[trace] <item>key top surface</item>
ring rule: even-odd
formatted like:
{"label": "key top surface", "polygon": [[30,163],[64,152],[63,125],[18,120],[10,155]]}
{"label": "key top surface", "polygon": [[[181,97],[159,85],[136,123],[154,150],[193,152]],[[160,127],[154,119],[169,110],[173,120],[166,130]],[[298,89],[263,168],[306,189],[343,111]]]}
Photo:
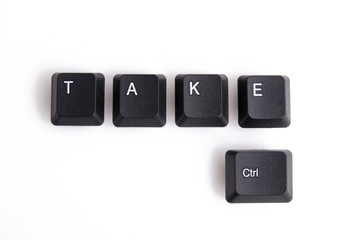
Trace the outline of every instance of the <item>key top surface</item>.
{"label": "key top surface", "polygon": [[175,99],[176,124],[180,127],[225,127],[228,123],[228,78],[224,75],[220,75],[210,74],[208,75],[177,75],[175,82]]}
{"label": "key top surface", "polygon": [[166,123],[166,78],[162,75],[115,75],[113,82],[113,124],[118,127],[163,127]]}
{"label": "key top surface", "polygon": [[104,120],[104,76],[99,73],[56,73],[52,76],[51,121],[54,125],[101,125]]}
{"label": "key top surface", "polygon": [[292,155],[290,151],[286,150],[245,150],[243,151],[231,150],[226,153],[226,161],[225,165],[226,173],[226,200],[230,203],[270,202],[290,202],[292,199]]}
{"label": "key top surface", "polygon": [[239,115],[238,118],[240,126],[246,128],[263,128],[284,127],[288,127],[290,124],[290,95],[289,78],[285,76],[258,76],[241,76],[238,80],[238,111]]}

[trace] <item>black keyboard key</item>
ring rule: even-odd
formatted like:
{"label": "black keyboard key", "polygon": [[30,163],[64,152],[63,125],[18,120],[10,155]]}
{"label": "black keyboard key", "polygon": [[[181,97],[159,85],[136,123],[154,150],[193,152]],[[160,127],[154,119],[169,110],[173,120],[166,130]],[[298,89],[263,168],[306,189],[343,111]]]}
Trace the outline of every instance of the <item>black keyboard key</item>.
{"label": "black keyboard key", "polygon": [[113,124],[117,127],[163,127],[166,123],[166,78],[162,75],[115,75],[113,82]]}
{"label": "black keyboard key", "polygon": [[238,100],[239,126],[246,128],[263,128],[284,127],[288,127],[290,124],[290,95],[289,78],[285,76],[258,76],[241,76],[238,80]]}
{"label": "black keyboard key", "polygon": [[180,127],[225,127],[228,123],[228,81],[226,75],[177,75],[175,82],[175,99],[176,124]]}
{"label": "black keyboard key", "polygon": [[292,155],[290,151],[286,150],[249,150],[239,151],[231,150],[226,153],[226,200],[231,203],[267,202],[290,202],[292,199]]}
{"label": "black keyboard key", "polygon": [[104,76],[99,73],[56,73],[52,76],[51,116],[51,122],[55,125],[101,125],[104,120]]}

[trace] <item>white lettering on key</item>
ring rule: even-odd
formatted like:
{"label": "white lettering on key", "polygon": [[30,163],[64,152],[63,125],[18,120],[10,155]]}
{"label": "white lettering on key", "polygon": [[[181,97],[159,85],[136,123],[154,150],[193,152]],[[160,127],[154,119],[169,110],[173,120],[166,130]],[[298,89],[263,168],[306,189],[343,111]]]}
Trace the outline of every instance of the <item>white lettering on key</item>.
{"label": "white lettering on key", "polygon": [[197,94],[195,95],[200,95],[200,94],[196,87],[199,83],[200,82],[196,82],[193,86],[193,82],[190,82],[190,95],[193,95],[193,91]]}
{"label": "white lettering on key", "polygon": [[243,177],[248,178],[258,178],[259,176],[259,170],[258,168],[254,169],[244,168],[242,172]]}
{"label": "white lettering on key", "polygon": [[70,95],[70,84],[74,83],[72,82],[74,81],[64,81],[65,84],[67,84],[67,95]]}
{"label": "white lettering on key", "polygon": [[261,85],[262,87],[262,83],[253,83],[253,96],[263,96],[261,92],[262,90]]}
{"label": "white lettering on key", "polygon": [[126,95],[129,96],[132,91],[135,95],[135,96],[139,95],[137,93],[136,87],[135,89],[135,85],[132,81],[130,84],[127,92]]}

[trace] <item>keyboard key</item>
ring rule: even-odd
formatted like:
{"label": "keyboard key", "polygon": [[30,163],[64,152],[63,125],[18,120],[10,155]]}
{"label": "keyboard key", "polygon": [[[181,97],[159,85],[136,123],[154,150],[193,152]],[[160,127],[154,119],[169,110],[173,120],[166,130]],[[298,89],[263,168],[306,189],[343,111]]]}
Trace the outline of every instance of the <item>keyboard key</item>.
{"label": "keyboard key", "polygon": [[249,150],[239,151],[231,150],[226,153],[226,200],[230,203],[270,202],[290,202],[292,199],[292,155],[290,151],[286,150]]}
{"label": "keyboard key", "polygon": [[175,82],[175,99],[176,124],[180,127],[225,127],[228,123],[228,81],[226,75],[177,75]]}
{"label": "keyboard key", "polygon": [[56,73],[52,76],[51,117],[51,122],[55,125],[101,125],[104,120],[104,76],[99,73]]}
{"label": "keyboard key", "polygon": [[246,128],[264,128],[287,127],[290,125],[290,95],[289,78],[285,76],[258,76],[241,76],[238,80],[238,100],[239,126]]}
{"label": "keyboard key", "polygon": [[166,78],[162,75],[115,75],[113,82],[113,124],[117,127],[163,127],[166,123]]}

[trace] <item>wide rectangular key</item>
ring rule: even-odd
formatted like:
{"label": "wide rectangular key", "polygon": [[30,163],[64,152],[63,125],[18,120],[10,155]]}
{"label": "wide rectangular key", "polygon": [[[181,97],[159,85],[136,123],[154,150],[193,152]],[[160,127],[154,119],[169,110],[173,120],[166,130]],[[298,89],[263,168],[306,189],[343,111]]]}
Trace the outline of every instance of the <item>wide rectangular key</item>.
{"label": "wide rectangular key", "polygon": [[55,125],[101,125],[104,120],[104,76],[99,73],[56,73],[52,76],[51,91],[51,122]]}
{"label": "wide rectangular key", "polygon": [[265,128],[286,127],[290,125],[290,95],[289,78],[285,76],[271,76],[253,75],[251,76],[241,76],[238,80],[238,119],[240,127],[249,128]]}
{"label": "wide rectangular key", "polygon": [[292,199],[292,155],[290,151],[286,150],[231,150],[226,153],[226,161],[225,165],[226,173],[226,200],[230,203],[270,202],[290,202]]}
{"label": "wide rectangular key", "polygon": [[207,74],[203,75],[197,74],[193,75],[189,74],[190,75],[180,75],[176,76],[175,85],[175,101],[176,123],[179,127],[225,127],[228,123],[228,80],[225,75]]}
{"label": "wide rectangular key", "polygon": [[114,77],[113,82],[113,124],[117,127],[163,127],[166,123],[166,79],[164,75],[146,74],[119,74]]}

